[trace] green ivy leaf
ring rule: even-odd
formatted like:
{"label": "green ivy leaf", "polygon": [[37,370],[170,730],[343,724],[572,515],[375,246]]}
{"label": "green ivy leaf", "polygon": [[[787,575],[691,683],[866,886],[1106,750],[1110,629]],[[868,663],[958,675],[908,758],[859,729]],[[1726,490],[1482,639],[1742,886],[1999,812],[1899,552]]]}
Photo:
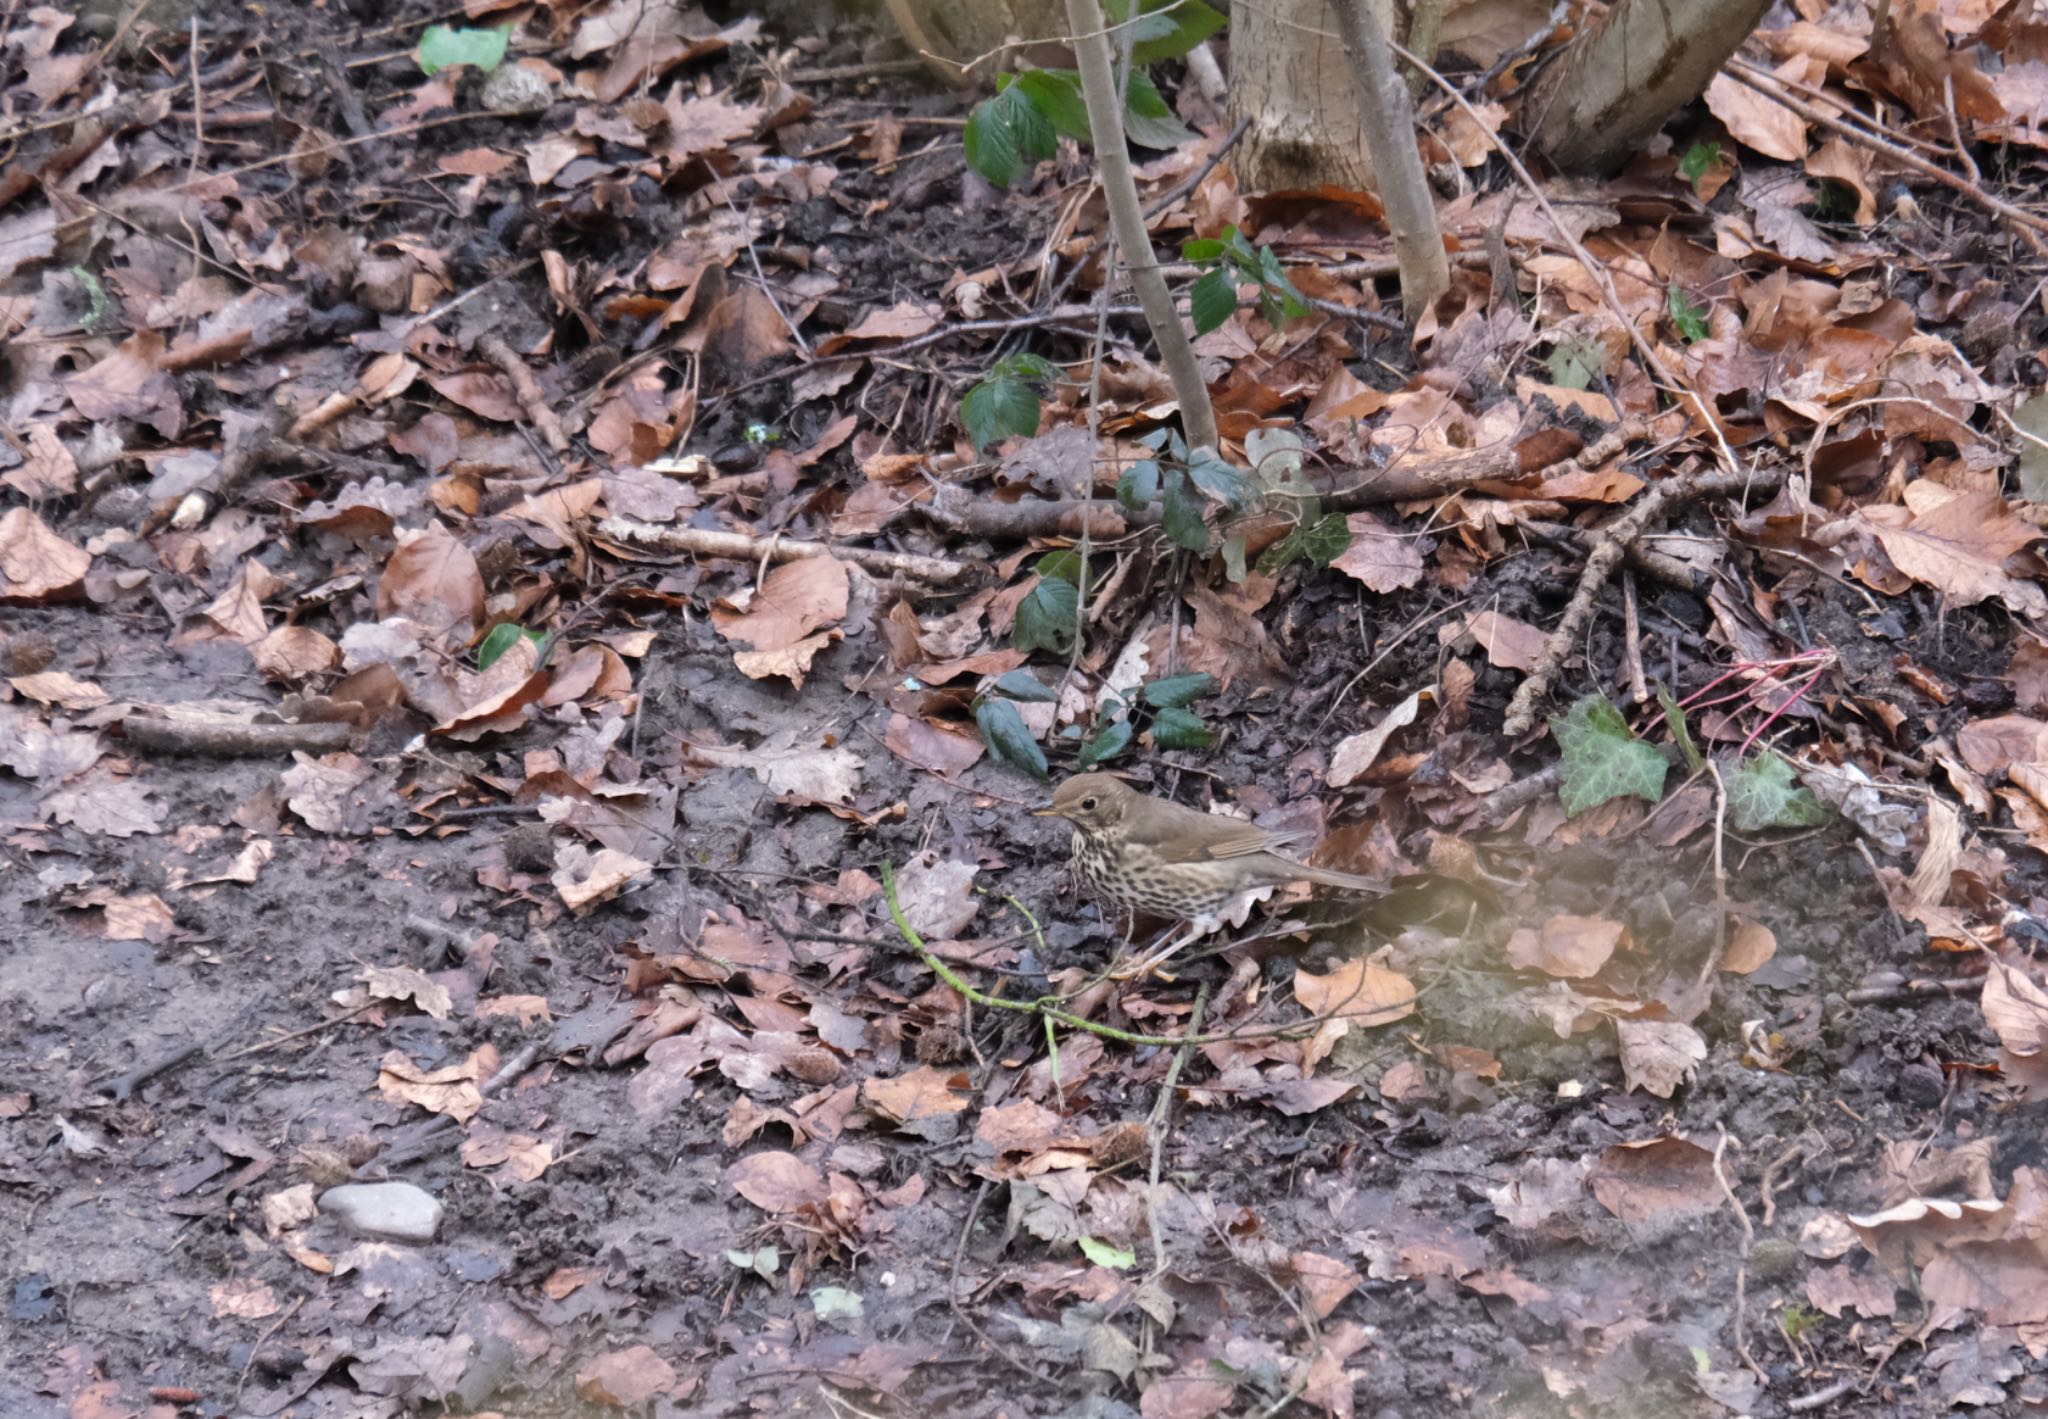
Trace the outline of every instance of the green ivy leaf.
{"label": "green ivy leaf", "polygon": [[495,626],[484,638],[477,649],[477,666],[479,670],[486,670],[523,638],[528,639],[539,645],[546,639],[542,634],[522,628],[508,621]]}
{"label": "green ivy leaf", "polygon": [[1032,736],[1015,704],[1007,699],[984,699],[975,706],[976,721],[986,745],[999,758],[1040,780],[1049,779],[1049,767],[1042,749]]}
{"label": "green ivy leaf", "polygon": [[1192,552],[1207,554],[1210,549],[1210,531],[1205,517],[1206,505],[1180,469],[1169,469],[1166,473],[1162,496],[1163,529],[1174,544]]}
{"label": "green ivy leaf", "polygon": [[1079,603],[1079,589],[1071,582],[1055,578],[1042,578],[1018,606],[1012,637],[1014,648],[1027,652],[1045,648],[1057,654],[1067,654],[1072,647]]}
{"label": "green ivy leaf", "polygon": [[1185,708],[1196,700],[1213,693],[1216,687],[1215,678],[1206,672],[1189,672],[1152,681],[1144,685],[1141,694],[1146,704],[1158,709]]}
{"label": "green ivy leaf", "polygon": [[1086,770],[1116,757],[1128,747],[1134,736],[1135,730],[1128,718],[1118,718],[1091,737],[1081,749],[1077,759],[1077,768]]}
{"label": "green ivy leaf", "polygon": [[1167,708],[1159,711],[1150,727],[1154,741],[1159,747],[1169,749],[1206,749],[1213,741],[1213,734],[1200,717],[1185,708]]}
{"label": "green ivy leaf", "polygon": [[1731,826],[1739,832],[1810,827],[1826,822],[1827,812],[1810,790],[1796,783],[1789,763],[1777,753],[1765,752],[1741,764],[1726,780]]}
{"label": "green ivy leaf", "polygon": [[1055,702],[1058,698],[1056,692],[1042,683],[1027,670],[1017,669],[1004,674],[995,682],[994,689],[1000,694],[1014,700],[1030,702]]}
{"label": "green ivy leaf", "polygon": [[467,65],[488,72],[497,68],[507,52],[510,36],[510,26],[489,29],[457,28],[437,24],[428,27],[421,35],[416,54],[417,61],[424,74],[431,76],[444,69]]}
{"label": "green ivy leaf", "polygon": [[1345,514],[1333,512],[1290,534],[1302,540],[1302,555],[1317,567],[1327,567],[1340,557],[1350,547],[1352,539]]}
{"label": "green ivy leaf", "polygon": [[1089,1236],[1083,1236],[1078,1239],[1079,1250],[1094,1264],[1115,1270],[1128,1270],[1135,1266],[1137,1258],[1134,1251],[1117,1247]]}
{"label": "green ivy leaf", "polygon": [[1191,314],[1198,334],[1205,334],[1216,329],[1226,322],[1237,308],[1238,299],[1234,275],[1226,268],[1219,267],[1198,278],[1191,288],[1190,297]]}
{"label": "green ivy leaf", "polygon": [[1634,738],[1620,712],[1600,695],[1590,695],[1575,703],[1566,715],[1550,717],[1550,725],[1563,754],[1560,800],[1568,815],[1574,816],[1616,797],[1634,795],[1655,803],[1661,796],[1668,765],[1655,747]]}
{"label": "green ivy leaf", "polygon": [[986,379],[971,389],[962,401],[961,418],[976,453],[1005,436],[1029,437],[1037,432],[1041,408],[1038,394],[1027,383],[1012,379]]}
{"label": "green ivy leaf", "polygon": [[1707,338],[1710,331],[1705,309],[1694,305],[1678,285],[1674,284],[1668,288],[1668,306],[1675,327],[1682,338],[1688,343],[1696,343]]}
{"label": "green ivy leaf", "polygon": [[1187,472],[1197,486],[1233,510],[1239,509],[1249,502],[1255,490],[1249,478],[1212,449],[1196,450],[1188,461]]}
{"label": "green ivy leaf", "polygon": [[1216,238],[1192,238],[1183,242],[1182,257],[1184,261],[1197,264],[1206,264],[1218,261],[1226,251],[1226,242]]}
{"label": "green ivy leaf", "polygon": [[1056,132],[1085,143],[1092,138],[1088,115],[1077,72],[1072,70],[1030,69],[1018,75],[1012,90],[1026,95],[1035,110]]}

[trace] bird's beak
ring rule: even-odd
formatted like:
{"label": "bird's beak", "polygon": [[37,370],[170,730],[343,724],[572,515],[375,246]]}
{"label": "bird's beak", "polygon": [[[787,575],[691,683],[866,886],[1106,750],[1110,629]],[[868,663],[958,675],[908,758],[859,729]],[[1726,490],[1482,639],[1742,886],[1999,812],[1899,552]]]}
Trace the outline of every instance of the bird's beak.
{"label": "bird's beak", "polygon": [[1031,810],[1031,816],[1045,817],[1050,816],[1064,816],[1054,805],[1049,802]]}

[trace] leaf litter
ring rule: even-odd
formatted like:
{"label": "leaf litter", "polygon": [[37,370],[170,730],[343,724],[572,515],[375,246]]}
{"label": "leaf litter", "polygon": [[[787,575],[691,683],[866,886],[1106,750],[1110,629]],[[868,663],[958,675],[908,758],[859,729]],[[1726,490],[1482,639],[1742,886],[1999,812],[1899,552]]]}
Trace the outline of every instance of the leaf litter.
{"label": "leaf litter", "polygon": [[[791,1399],[885,1413],[1411,1411],[1541,1391],[1570,1412],[1623,1412],[1650,1389],[1706,1414],[1861,1385],[1887,1414],[2042,1402],[2048,1289],[2027,1120],[2047,1082],[2048,662],[2040,537],[2038,229],[1995,203],[2040,167],[2043,29],[2024,9],[1915,2],[1869,17],[1807,4],[1779,15],[1621,175],[1540,179],[1554,227],[1489,155],[1549,34],[1546,6],[1450,6],[1453,77],[1522,55],[1423,130],[1461,173],[1438,207],[1452,241],[1502,264],[1461,268],[1419,348],[1382,327],[1384,231],[1340,197],[1240,195],[1220,123],[1183,95],[1194,136],[1142,168],[1159,240],[1272,250],[1293,294],[1201,311],[1229,467],[1158,464],[1171,387],[1133,325],[1090,371],[1098,214],[1062,153],[999,195],[962,169],[954,126],[972,102],[865,61],[863,32],[640,3],[347,28],[316,8],[109,29],[43,6],[6,19],[12,154],[0,173],[0,306],[10,330],[10,436],[0,450],[0,756],[14,1092],[0,1095],[0,1176],[21,1250],[2,1393],[86,1412],[404,1413],[420,1404],[731,1413]],[[1126,927],[1066,891],[1066,836],[1025,811],[1083,757],[1319,845],[1315,860],[1389,884],[1360,914],[1296,892],[1166,980],[1101,979]],[[427,1246],[345,1232],[319,1197],[363,1179],[416,1185],[450,1210]],[[1746,476],[1676,500],[1560,643],[1573,585],[1616,522],[1660,487],[1702,487],[1724,444]],[[1051,992],[1110,1035],[964,999],[932,964],[1011,1004]],[[111,1327],[88,1308],[114,1277],[156,1301]],[[1637,339],[1701,402],[1660,402]],[[1540,687],[1527,735],[1500,732],[1524,685]]]}

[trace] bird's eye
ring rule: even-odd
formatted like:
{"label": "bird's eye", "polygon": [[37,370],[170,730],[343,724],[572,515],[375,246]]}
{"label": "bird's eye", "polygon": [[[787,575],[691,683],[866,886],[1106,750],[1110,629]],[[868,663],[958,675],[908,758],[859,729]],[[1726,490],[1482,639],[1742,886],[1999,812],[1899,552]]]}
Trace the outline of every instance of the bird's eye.
{"label": "bird's eye", "polygon": [[1098,800],[1092,796],[1083,799],[1079,805],[1083,811],[1094,811],[1098,805]]}

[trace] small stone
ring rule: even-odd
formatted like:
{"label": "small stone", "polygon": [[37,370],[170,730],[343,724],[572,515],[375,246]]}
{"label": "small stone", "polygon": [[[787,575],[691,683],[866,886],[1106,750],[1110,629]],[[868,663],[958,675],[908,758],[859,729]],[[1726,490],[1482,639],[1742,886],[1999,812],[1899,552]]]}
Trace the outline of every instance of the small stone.
{"label": "small stone", "polygon": [[506,64],[492,71],[482,86],[480,98],[484,108],[507,114],[532,115],[544,112],[553,100],[552,88],[547,79],[533,70],[517,64]]}
{"label": "small stone", "polygon": [[442,1204],[430,1194],[412,1184],[396,1182],[347,1184],[327,1190],[319,1200],[320,1211],[367,1235],[420,1243],[433,1241],[444,1211]]}
{"label": "small stone", "polygon": [[1766,1237],[1756,1243],[1751,1259],[1753,1271],[1760,1281],[1774,1282],[1786,1278],[1802,1265],[1802,1257],[1797,1245],[1782,1238]]}
{"label": "small stone", "polygon": [[1913,1063],[1900,1070],[1897,1080],[1898,1095],[1906,1102],[1919,1108],[1933,1108],[1940,1104],[1946,1093],[1946,1079],[1940,1068],[1923,1063]]}

